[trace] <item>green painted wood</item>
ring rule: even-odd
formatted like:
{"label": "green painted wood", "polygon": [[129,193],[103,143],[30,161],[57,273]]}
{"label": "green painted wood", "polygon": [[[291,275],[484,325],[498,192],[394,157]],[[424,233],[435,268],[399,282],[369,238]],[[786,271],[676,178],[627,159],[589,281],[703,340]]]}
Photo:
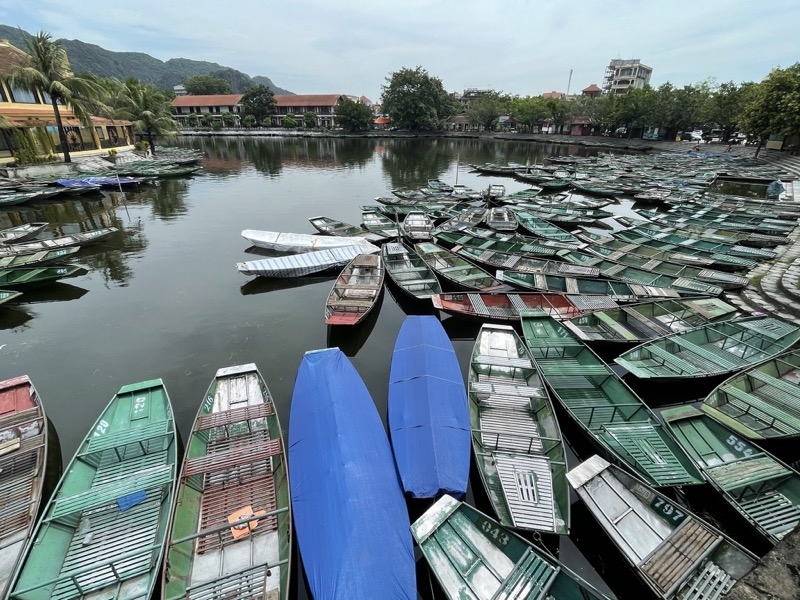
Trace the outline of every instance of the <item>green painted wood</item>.
{"label": "green painted wood", "polygon": [[525,342],[555,397],[609,459],[634,471],[654,486],[690,485],[703,482],[701,475],[668,431],[663,428],[656,417],[630,388],[598,357],[586,346],[572,336],[567,328],[548,316],[532,313],[522,314],[522,328]]}

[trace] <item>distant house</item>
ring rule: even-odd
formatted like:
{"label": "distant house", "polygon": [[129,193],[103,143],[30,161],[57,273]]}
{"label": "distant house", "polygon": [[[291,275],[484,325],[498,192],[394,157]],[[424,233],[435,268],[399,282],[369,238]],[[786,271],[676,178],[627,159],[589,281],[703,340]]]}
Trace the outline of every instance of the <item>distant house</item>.
{"label": "distant house", "polygon": [[225,94],[223,95],[194,95],[176,96],[171,103],[175,111],[174,118],[184,126],[189,115],[194,114],[201,116],[210,114],[216,119],[222,119],[222,114],[231,113],[236,117],[236,123],[238,124],[242,109],[241,101],[243,94]]}
{"label": "distant house", "polygon": [[[24,136],[26,142],[33,147],[38,155],[47,156],[61,153],[63,150],[55,119],[55,115],[49,96],[11,86],[6,78],[15,67],[27,66],[29,62],[28,55],[5,40],[0,40],[0,115],[8,122],[8,126],[0,130],[0,164],[6,164],[14,161],[14,153],[22,140],[19,136]],[[66,134],[68,149],[73,156],[105,153],[107,148],[132,149],[134,137],[131,121],[91,116],[92,127],[85,127],[69,107],[61,106],[59,111]]]}
{"label": "distant house", "polygon": [[591,135],[593,131],[593,127],[588,117],[574,117],[570,124],[570,135],[575,136],[580,136]]}
{"label": "distant house", "polygon": [[469,118],[465,115],[455,115],[447,119],[446,127],[449,131],[464,132],[477,132],[483,129],[481,125],[471,122]]}
{"label": "distant house", "polygon": [[541,97],[547,98],[560,99],[564,99],[566,96],[566,94],[562,92],[554,91],[550,91],[552,92],[546,92],[541,94]]}
{"label": "distant house", "polygon": [[594,83],[593,83],[588,86],[582,90],[581,94],[585,96],[596,97],[600,96],[602,93],[602,89]]}
{"label": "distant house", "polygon": [[272,117],[273,125],[281,126],[287,114],[292,114],[298,122],[302,122],[304,114],[311,111],[317,116],[317,127],[331,128],[335,126],[335,108],[346,96],[342,94],[321,94],[301,95],[275,95],[276,103],[276,114]]}
{"label": "distant house", "polygon": [[603,92],[609,94],[622,94],[633,88],[640,89],[649,84],[653,69],[641,63],[640,59],[613,59],[606,68],[603,81]]}
{"label": "distant house", "polygon": [[391,118],[384,116],[379,116],[374,118],[373,125],[374,129],[380,130],[384,130],[388,129],[391,123]]}
{"label": "distant house", "polygon": [[181,84],[173,86],[173,89],[175,96],[182,96],[187,95],[187,91],[184,85]]}

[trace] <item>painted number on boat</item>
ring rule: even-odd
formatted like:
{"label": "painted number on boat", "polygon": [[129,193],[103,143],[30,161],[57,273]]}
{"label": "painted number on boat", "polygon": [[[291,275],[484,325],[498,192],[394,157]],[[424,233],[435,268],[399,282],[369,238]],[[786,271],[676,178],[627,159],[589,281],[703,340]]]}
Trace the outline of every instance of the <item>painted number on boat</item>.
{"label": "painted number on boat", "polygon": [[750,456],[755,452],[754,448],[745,443],[745,442],[736,436],[732,435],[729,435],[726,441],[729,446],[734,450],[741,456]]}
{"label": "painted number on boat", "polygon": [[93,436],[100,436],[105,434],[108,429],[109,424],[106,420],[101,420],[98,424],[94,432]]}
{"label": "painted number on boat", "polygon": [[500,546],[506,546],[510,540],[510,536],[503,529],[493,522],[483,519],[479,520],[479,526],[485,535],[496,542]]}
{"label": "painted number on boat", "polygon": [[144,396],[139,396],[134,399],[133,404],[132,415],[132,419],[140,418],[146,416],[146,410],[147,398]]}
{"label": "painted number on boat", "polygon": [[676,525],[681,523],[686,517],[686,513],[676,506],[659,497],[656,497],[651,504],[651,507],[668,520],[674,522]]}

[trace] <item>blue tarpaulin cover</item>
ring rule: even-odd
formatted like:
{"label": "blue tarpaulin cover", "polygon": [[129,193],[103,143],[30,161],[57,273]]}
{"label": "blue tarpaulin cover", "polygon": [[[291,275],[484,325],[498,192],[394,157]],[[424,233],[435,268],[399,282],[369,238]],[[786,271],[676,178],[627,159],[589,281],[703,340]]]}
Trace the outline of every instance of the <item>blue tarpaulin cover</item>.
{"label": "blue tarpaulin cover", "polygon": [[388,600],[417,599],[415,569],[409,517],[384,427],[368,390],[354,367],[338,348],[305,353],[296,376],[289,421],[289,459],[291,491],[296,537],[310,588],[315,600]]}
{"label": "blue tarpaulin cover", "polygon": [[466,392],[460,367],[452,345],[438,319],[433,316],[408,316],[404,322],[396,340],[391,366],[388,400],[388,417],[392,446],[404,490],[416,498],[430,498],[445,493],[458,497],[465,495],[469,472],[470,450],[470,421]]}

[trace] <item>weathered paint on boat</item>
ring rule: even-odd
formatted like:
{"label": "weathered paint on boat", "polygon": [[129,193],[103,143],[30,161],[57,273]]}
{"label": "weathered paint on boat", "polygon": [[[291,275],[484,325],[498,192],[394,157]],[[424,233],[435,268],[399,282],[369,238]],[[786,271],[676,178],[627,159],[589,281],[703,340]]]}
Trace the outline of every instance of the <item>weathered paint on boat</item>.
{"label": "weathered paint on boat", "polygon": [[287,462],[281,427],[273,399],[255,364],[246,364],[219,369],[206,394],[196,416],[188,442],[177,489],[175,507],[167,540],[166,563],[162,583],[163,600],[258,597],[267,600],[288,600],[292,530]]}
{"label": "weathered paint on boat", "polygon": [[[449,600],[506,600],[519,599],[602,600],[608,598],[555,559],[495,520],[472,507],[449,496],[443,496],[411,526],[412,534]],[[469,557],[469,564],[465,564],[464,557]]]}
{"label": "weathered paint on boat", "polygon": [[494,509],[501,523],[509,527],[555,534],[568,534],[570,525],[570,501],[565,477],[566,469],[565,448],[549,396],[535,364],[523,342],[509,325],[484,325],[478,334],[473,349],[468,377],[469,401],[473,450],[480,475]]}
{"label": "weathered paint on boat", "polygon": [[653,485],[659,487],[697,484],[703,482],[700,474],[675,440],[638,396],[596,355],[585,345],[573,337],[563,325],[546,315],[530,313],[522,315],[522,329],[525,341],[544,378],[558,401],[607,458],[637,473]]}
{"label": "weathered paint on boat", "polygon": [[441,293],[441,286],[434,273],[413,249],[402,243],[389,242],[381,247],[381,254],[386,272],[391,280],[408,296],[417,300],[426,300],[435,294]]}
{"label": "weathered paint on boat", "polygon": [[67,467],[38,524],[25,558],[12,584],[9,598],[16,600],[63,600],[90,597],[118,600],[149,597],[159,573],[173,497],[177,463],[176,431],[168,396],[161,379],[126,385],[116,394],[85,438]]}
{"label": "weathered paint on boat", "polygon": [[541,311],[558,319],[570,318],[581,314],[592,306],[596,308],[617,306],[616,302],[607,297],[599,296],[578,297],[561,294],[551,294],[535,292],[497,292],[491,293],[471,292],[463,293],[442,293],[433,295],[431,299],[435,308],[453,316],[476,319],[480,321],[519,322],[521,313],[528,311]]}
{"label": "weathered paint on boat", "polygon": [[0,288],[26,290],[48,285],[62,279],[73,277],[86,273],[86,269],[78,266],[62,265],[61,266],[41,267],[23,267],[0,269]]}
{"label": "weathered paint on boat", "polygon": [[441,246],[428,242],[423,242],[415,245],[415,251],[431,270],[458,289],[468,290],[487,291],[500,290],[503,286],[502,282],[494,278],[487,272]]}
{"label": "weathered paint on boat", "polygon": [[374,254],[359,254],[345,267],[335,281],[326,301],[325,312],[325,324],[330,325],[354,325],[364,320],[368,313],[373,310],[383,290],[385,271],[380,255]]}
{"label": "weathered paint on boat", "polygon": [[661,410],[661,416],[705,478],[740,515],[770,544],[776,544],[800,522],[800,474],[770,454],[719,423],[693,406],[688,405]]}
{"label": "weathered paint on boat", "polygon": [[657,597],[663,600],[686,600],[690,599],[719,600],[735,583],[755,566],[757,558],[723,533],[641,481],[597,456],[593,456],[568,473],[569,482],[622,555]]}
{"label": "weathered paint on boat", "polygon": [[47,421],[42,403],[32,383],[26,374],[0,382],[0,597],[5,598],[12,576],[17,568],[37,520],[45,479],[47,463]]}
{"label": "weathered paint on boat", "polygon": [[706,397],[701,407],[703,411],[748,439],[771,439],[794,438],[800,436],[800,350],[789,351],[735,375],[721,384]]}
{"label": "weathered paint on boat", "polygon": [[366,253],[374,254],[380,251],[378,247],[368,244],[342,247],[252,261],[237,263],[237,270],[244,275],[252,275],[266,277],[299,277],[343,267],[359,254]]}
{"label": "weathered paint on boat", "polygon": [[634,376],[641,379],[671,379],[698,378],[724,375],[772,358],[786,350],[800,339],[800,327],[771,316],[754,316],[718,323],[708,324],[689,331],[674,334],[645,343],[622,354],[614,360]]}

